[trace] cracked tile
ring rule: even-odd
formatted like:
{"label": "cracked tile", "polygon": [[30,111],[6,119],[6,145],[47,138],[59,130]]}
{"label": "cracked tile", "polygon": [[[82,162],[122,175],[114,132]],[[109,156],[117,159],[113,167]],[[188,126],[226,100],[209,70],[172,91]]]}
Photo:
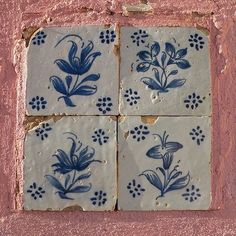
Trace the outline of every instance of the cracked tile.
{"label": "cracked tile", "polygon": [[118,161],[119,165],[118,184],[118,208],[121,210],[204,210],[209,209],[211,200],[210,179],[210,170],[211,140],[210,121],[210,117],[161,117],[153,119],[149,122],[143,123],[140,117],[136,116],[130,116],[119,122],[119,152]]}
{"label": "cracked tile", "polygon": [[121,62],[120,77],[121,81],[120,100],[120,113],[126,115],[204,115],[209,116],[211,113],[211,95],[210,74],[208,36],[203,32],[195,28],[173,27],[148,27],[150,28],[121,27]]}
{"label": "cracked tile", "polygon": [[23,205],[25,210],[49,210],[78,209],[86,211],[95,211],[114,210],[117,198],[116,177],[116,122],[114,118],[106,116],[102,117],[75,117],[65,117],[57,121],[49,120],[41,123],[27,133],[24,150],[24,192],[23,197],[24,201]]}
{"label": "cracked tile", "polygon": [[117,33],[113,27],[95,26],[83,26],[79,27],[62,27],[44,28],[37,31],[32,37],[29,44],[27,55],[27,91],[26,102],[28,115],[41,115],[64,114],[95,115],[118,115],[118,57],[116,54],[116,48],[118,37]]}

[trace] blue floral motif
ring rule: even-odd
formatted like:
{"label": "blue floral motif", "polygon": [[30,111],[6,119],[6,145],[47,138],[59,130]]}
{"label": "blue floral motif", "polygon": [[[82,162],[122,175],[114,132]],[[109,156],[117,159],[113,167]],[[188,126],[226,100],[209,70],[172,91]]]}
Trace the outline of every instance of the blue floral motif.
{"label": "blue floral motif", "polygon": [[47,101],[43,98],[45,97],[35,96],[37,97],[33,97],[29,103],[29,106],[30,104],[33,110],[36,109],[38,111],[41,109],[45,109],[46,107]]}
{"label": "blue floral motif", "polygon": [[43,198],[43,194],[45,194],[45,190],[43,190],[43,188],[39,186],[39,188],[35,182],[33,182],[31,186],[30,184],[29,190],[28,188],[27,193],[29,193],[34,200],[37,200],[39,198]]}
{"label": "blue floral motif", "polygon": [[109,44],[115,41],[116,35],[114,30],[109,30],[107,29],[106,31],[102,31],[100,34],[101,43],[104,43]]}
{"label": "blue floral motif", "polygon": [[187,108],[191,108],[192,110],[197,108],[200,106],[198,105],[204,102],[202,101],[206,98],[205,97],[201,98],[199,94],[198,96],[195,92],[189,95],[188,96],[184,101],[186,109]]}
{"label": "blue floral motif", "polygon": [[189,173],[182,177],[182,172],[178,170],[179,165],[175,165],[173,169],[170,169],[173,163],[174,155],[179,149],[183,148],[183,145],[177,142],[167,142],[168,136],[165,131],[162,137],[158,134],[153,134],[158,136],[160,140],[160,144],[157,145],[149,149],[146,154],[149,158],[157,159],[162,161],[162,166],[156,168],[156,171],[150,169],[142,172],[139,176],[145,176],[148,181],[152,185],[160,191],[160,195],[155,198],[163,197],[166,193],[184,188],[187,186],[190,180],[190,176]]}
{"label": "blue floral motif", "polygon": [[127,188],[129,192],[132,196],[134,198],[140,196],[142,192],[146,191],[145,190],[140,184],[136,184],[136,180],[134,178],[132,181],[128,183]]}
{"label": "blue floral motif", "polygon": [[90,191],[92,184],[90,183],[87,185],[78,185],[77,182],[87,179],[91,176],[91,172],[83,173],[79,173],[86,170],[86,169],[91,163],[96,162],[100,163],[102,161],[93,159],[95,152],[94,148],[89,148],[88,146],[82,147],[83,145],[78,139],[76,135],[72,133],[64,133],[70,135],[66,138],[72,142],[70,150],[68,154],[63,150],[59,148],[53,156],[56,157],[58,162],[52,165],[52,168],[54,168],[54,176],[57,172],[61,175],[65,175],[65,179],[64,184],[59,180],[62,178],[57,178],[51,175],[47,175],[45,176],[51,185],[59,190],[55,193],[57,193],[61,199],[65,199],[74,200],[66,194],[76,193],[82,193]]}
{"label": "blue floral motif", "polygon": [[138,102],[137,100],[141,99],[140,98],[140,96],[139,96],[137,91],[135,91],[130,88],[131,89],[127,89],[125,92],[124,97],[125,97],[127,102],[128,102],[130,106],[136,105]]}
{"label": "blue floral motif", "polygon": [[96,191],[94,194],[94,197],[90,198],[91,201],[94,206],[96,205],[100,207],[100,206],[105,205],[105,204],[107,200],[107,194],[101,190],[100,191]]}
{"label": "blue floral motif", "polygon": [[145,140],[146,136],[151,132],[148,129],[148,127],[143,125],[139,125],[139,126],[133,128],[130,132],[132,134],[132,138],[137,140],[138,142],[142,140]]}
{"label": "blue floral motif", "polygon": [[95,131],[94,134],[93,136],[92,134],[92,138],[93,142],[97,142],[101,145],[106,144],[109,138],[108,135],[107,137],[105,131],[101,129],[99,129]]}
{"label": "blue floral motif", "polygon": [[106,113],[111,111],[111,107],[113,106],[112,101],[110,97],[104,97],[102,98],[98,98],[96,105],[98,108],[98,110],[104,114],[106,114]]}
{"label": "blue floral motif", "polygon": [[[186,80],[185,78],[172,79],[170,82],[170,77],[176,76],[179,72],[179,70],[174,68],[175,65],[177,68],[185,70],[190,68],[191,66],[188,60],[184,59],[187,54],[187,48],[176,50],[175,46],[168,42],[165,43],[165,48],[162,52],[160,46],[158,42],[154,42],[151,46],[149,45],[146,47],[150,49],[147,51],[141,51],[137,53],[138,59],[139,57],[137,68],[136,67],[137,72],[145,72],[152,68],[155,78],[147,77],[142,77],[140,80],[152,90],[156,90],[161,93],[165,93],[172,89],[176,88],[181,87],[185,84]],[[161,58],[159,62],[158,57],[161,52]]]}
{"label": "blue floral motif", "polygon": [[205,42],[203,41],[203,37],[196,33],[192,35],[191,34],[189,39],[190,47],[191,47],[195,48],[198,52],[199,50],[202,49],[203,49]]}
{"label": "blue floral motif", "polygon": [[78,45],[75,41],[71,40],[67,41],[67,42],[71,43],[71,47],[68,53],[68,61],[63,59],[59,59],[55,60],[55,63],[61,71],[65,72],[67,75],[64,80],[64,81],[59,77],[55,75],[51,76],[50,80],[54,88],[58,93],[63,94],[57,100],[63,99],[66,105],[70,107],[75,107],[76,105],[72,102],[71,97],[74,96],[89,96],[95,94],[97,91],[97,86],[88,84],[89,83],[94,82],[100,79],[100,74],[88,74],[83,78],[79,78],[83,75],[88,72],[91,68],[93,63],[97,57],[102,54],[99,52],[93,52],[94,46],[93,42],[89,41],[90,42],[86,45],[80,36],[76,35],[67,35],[57,43],[56,47],[68,37],[74,37],[78,38],[81,42],[80,51],[80,56],[77,55],[78,49]]}
{"label": "blue floral motif", "polygon": [[48,36],[42,31],[37,32],[36,34],[32,39],[33,46],[34,45],[40,45],[45,43],[45,38]]}
{"label": "blue floral motif", "polygon": [[187,188],[186,187],[186,192],[183,194],[182,195],[186,201],[192,202],[196,200],[200,197],[201,197],[200,190],[201,189],[197,188],[193,185],[191,187]]}
{"label": "blue floral motif", "polygon": [[189,133],[192,138],[192,140],[197,142],[197,145],[200,145],[202,141],[203,142],[205,138],[205,134],[204,136],[202,129],[201,131],[200,126],[197,126],[196,130],[194,127],[190,133]]}
{"label": "blue floral motif", "polygon": [[134,43],[138,46],[140,46],[140,43],[144,44],[145,43],[145,39],[149,36],[148,35],[145,30],[139,29],[138,31],[134,32],[131,36],[132,42]]}
{"label": "blue floral motif", "polygon": [[48,123],[44,123],[42,124],[41,125],[41,126],[35,130],[36,136],[40,137],[42,141],[46,138],[48,137],[48,131],[51,131],[52,129]]}

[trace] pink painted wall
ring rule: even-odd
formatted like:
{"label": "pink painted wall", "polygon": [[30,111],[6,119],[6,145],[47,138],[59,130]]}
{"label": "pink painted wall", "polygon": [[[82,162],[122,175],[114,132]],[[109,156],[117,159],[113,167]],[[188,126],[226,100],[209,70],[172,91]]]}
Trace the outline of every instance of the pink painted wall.
{"label": "pink painted wall", "polygon": [[[154,8],[154,14],[136,14],[126,17],[122,15],[122,3],[129,3],[136,4],[140,2],[133,0],[126,1],[116,0],[14,0],[0,0],[0,20],[1,24],[0,39],[0,151],[0,236],[13,235],[75,235],[180,235],[236,235],[236,101],[235,97],[236,91],[236,72],[235,68],[236,62],[236,0],[150,0],[149,4]],[[211,43],[213,98],[213,125],[212,178],[213,197],[212,210],[208,211],[150,212],[113,212],[109,213],[79,212],[24,212],[20,210],[20,198],[22,173],[22,142],[24,135],[23,123],[24,115],[24,107],[23,103],[24,97],[21,67],[23,42],[22,37],[22,30],[30,26],[43,26],[93,24],[101,25],[105,23],[115,23],[120,25],[173,26],[194,26],[206,28],[210,31]]]}

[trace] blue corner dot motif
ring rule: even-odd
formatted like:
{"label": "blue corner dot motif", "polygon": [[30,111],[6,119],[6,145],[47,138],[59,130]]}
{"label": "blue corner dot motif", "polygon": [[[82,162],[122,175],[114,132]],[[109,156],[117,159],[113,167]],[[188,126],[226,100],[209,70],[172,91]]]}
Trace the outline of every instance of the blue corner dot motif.
{"label": "blue corner dot motif", "polygon": [[40,198],[43,198],[43,194],[45,194],[45,190],[43,190],[43,188],[39,186],[37,186],[37,185],[34,181],[31,186],[30,184],[29,190],[28,188],[27,193],[29,193],[34,200],[36,200]]}
{"label": "blue corner dot motif", "polygon": [[146,136],[150,133],[147,126],[141,125],[138,126],[133,128],[130,132],[132,134],[132,138],[138,141],[138,142],[142,140],[145,140]]}
{"label": "blue corner dot motif", "polygon": [[201,49],[203,49],[205,42],[203,41],[203,37],[196,33],[195,34],[191,34],[188,41],[189,41],[190,45],[190,47],[195,48],[198,52]]}
{"label": "blue corner dot motif", "polygon": [[131,106],[135,105],[137,104],[139,99],[140,99],[140,96],[139,96],[137,91],[133,90],[130,88],[131,89],[127,89],[124,94],[124,98],[125,98],[127,103]]}
{"label": "blue corner dot motif", "polygon": [[199,198],[200,196],[201,198],[200,190],[201,189],[197,188],[193,185],[191,187],[187,188],[186,187],[186,192],[182,194],[182,195],[186,201],[193,202]]}
{"label": "blue corner dot motif", "polygon": [[131,38],[132,42],[138,46],[140,46],[140,44],[144,44],[145,42],[145,40],[148,36],[147,32],[145,30],[139,29],[139,30],[134,32],[131,36]]}
{"label": "blue corner dot motif", "polygon": [[37,137],[41,137],[40,138],[42,141],[46,138],[48,138],[48,131],[51,131],[52,129],[48,123],[44,123],[42,124],[41,125],[41,126],[35,130],[35,132]]}
{"label": "blue corner dot motif", "polygon": [[197,126],[197,128],[193,128],[192,130],[189,134],[192,138],[192,140],[197,142],[197,145],[199,145],[204,141],[205,137],[205,134],[204,136],[202,129],[201,131],[200,126]]}
{"label": "blue corner dot motif", "polygon": [[45,43],[45,38],[48,36],[42,31],[37,32],[36,34],[32,39],[33,46],[34,45],[40,45]]}
{"label": "blue corner dot motif", "polygon": [[188,110],[190,107],[192,110],[197,108],[200,106],[198,105],[204,102],[202,101],[206,98],[205,97],[201,98],[201,96],[196,94],[195,92],[191,94],[184,100],[185,106]]}
{"label": "blue corner dot motif", "polygon": [[116,37],[115,31],[113,30],[108,30],[100,32],[100,36],[99,37],[101,41],[101,43],[109,44],[114,42]]}
{"label": "blue corner dot motif", "polygon": [[94,135],[92,135],[92,138],[93,142],[97,142],[100,144],[98,145],[102,145],[106,143],[107,143],[107,142],[109,138],[110,137],[106,136],[106,134],[104,130],[100,129],[96,130],[94,133]]}
{"label": "blue corner dot motif", "polygon": [[93,197],[91,198],[90,199],[93,205],[96,206],[96,205],[100,207],[100,206],[105,205],[105,204],[107,201],[107,194],[101,190],[99,191],[97,191],[95,192]]}
{"label": "blue corner dot motif", "polygon": [[111,107],[113,106],[112,101],[113,100],[109,97],[105,97],[101,98],[98,98],[96,105],[98,108],[98,110],[104,114],[106,114],[106,113],[111,111]]}
{"label": "blue corner dot motif", "polygon": [[145,191],[144,187],[143,189],[142,186],[139,184],[137,184],[135,179],[132,180],[132,181],[128,183],[127,188],[129,192],[132,196],[134,198],[135,198],[141,195],[141,193]]}
{"label": "blue corner dot motif", "polygon": [[34,110],[35,109],[38,111],[42,109],[45,109],[46,107],[47,101],[43,98],[45,97],[35,96],[37,97],[33,97],[29,103],[30,106],[31,104],[31,108]]}

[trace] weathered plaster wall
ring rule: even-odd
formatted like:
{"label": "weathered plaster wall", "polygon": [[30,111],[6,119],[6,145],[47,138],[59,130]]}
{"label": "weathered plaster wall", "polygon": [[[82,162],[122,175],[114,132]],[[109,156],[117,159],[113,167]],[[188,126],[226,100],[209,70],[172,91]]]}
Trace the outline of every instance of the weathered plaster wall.
{"label": "weathered plaster wall", "polygon": [[[98,1],[94,0],[0,0],[0,18],[1,22],[0,41],[0,124],[0,213],[0,235],[73,235],[204,235],[236,235],[236,107],[235,103],[236,85],[234,81],[236,74],[235,66],[236,62],[236,0],[153,0],[147,1],[153,10],[146,13],[128,13],[122,9],[122,4],[131,4],[148,3],[144,0],[139,1],[133,0],[103,0]],[[21,65],[23,44],[22,33],[28,27],[50,26],[57,25],[99,24],[114,23],[121,25],[138,25],[155,26],[159,25],[172,26],[196,26],[210,30],[211,43],[213,100],[213,140],[212,161],[213,202],[211,211],[179,212],[119,212],[107,213],[77,212],[23,212],[19,210],[20,200],[19,190],[21,186],[22,141],[24,136],[23,122],[24,118],[24,83],[22,79],[23,69]],[[16,182],[16,176],[20,181]]]}

